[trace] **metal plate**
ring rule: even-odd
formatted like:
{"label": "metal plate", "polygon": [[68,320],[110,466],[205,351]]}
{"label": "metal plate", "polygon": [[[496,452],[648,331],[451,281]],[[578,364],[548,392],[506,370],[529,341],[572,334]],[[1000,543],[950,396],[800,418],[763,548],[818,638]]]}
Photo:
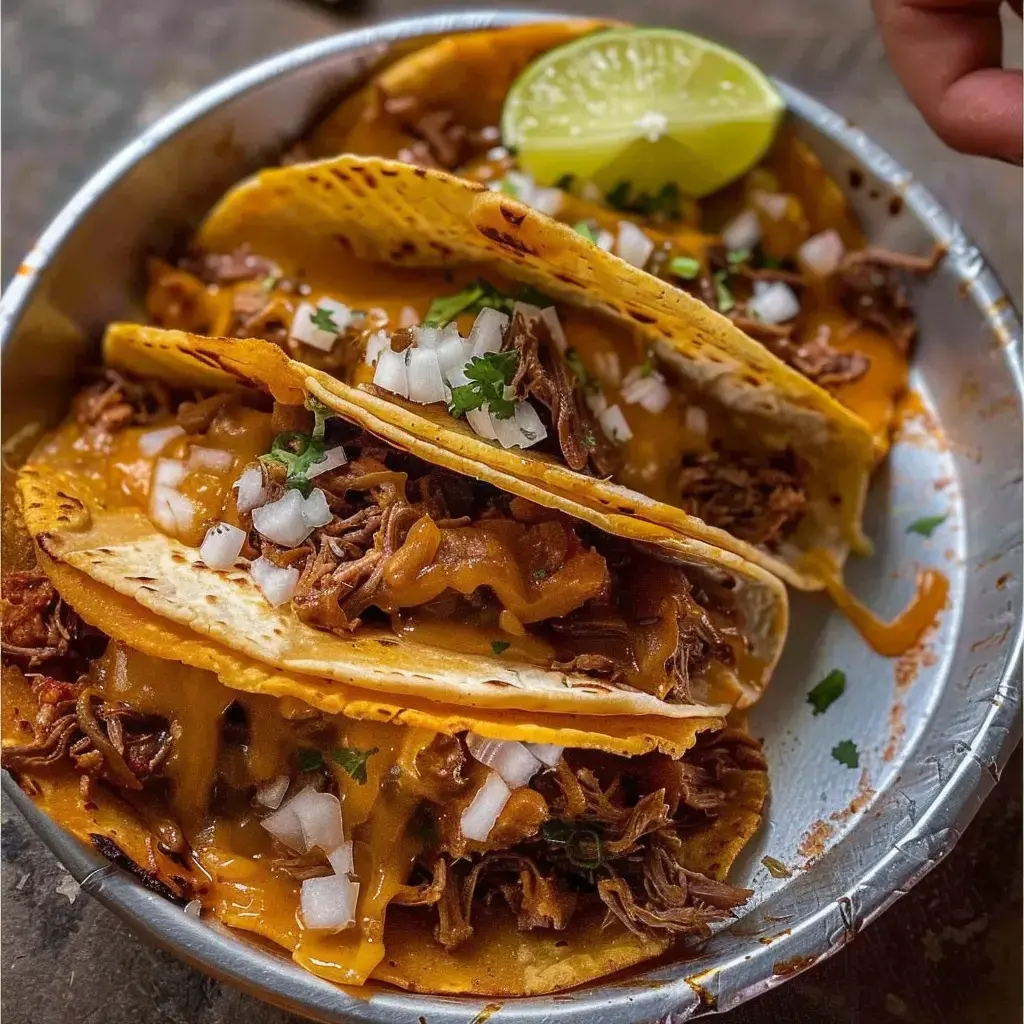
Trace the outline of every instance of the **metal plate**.
{"label": "metal plate", "polygon": [[[950,578],[950,600],[939,624],[912,653],[892,661],[873,654],[823,597],[794,594],[791,638],[773,684],[752,715],[753,730],[765,739],[774,792],[765,826],[738,863],[735,880],[757,890],[747,914],[713,937],[698,957],[572,993],[492,1004],[485,1000],[416,996],[375,988],[349,993],[216,926],[194,921],[79,845],[36,810],[5,773],[4,790],[84,888],[149,938],[191,964],[267,1000],[324,1021],[470,1022],[489,1006],[494,1020],[566,1022],[616,1024],[695,1016],[736,1006],[839,949],[946,855],[992,786],[1019,733],[1021,626],[1021,321],[986,263],[952,219],[904,168],[828,109],[783,84],[793,120],[839,181],[862,183],[849,195],[874,242],[922,253],[939,241],[949,250],[939,272],[914,292],[922,333],[912,381],[925,413],[907,420],[891,457],[872,487],[866,523],[877,550],[847,570],[852,589],[883,615],[893,615],[912,594],[917,568],[935,566]],[[28,422],[61,417],[73,371],[109,319],[137,316],[144,255],[185,235],[225,188],[275,154],[386,54],[440,34],[538,19],[530,13],[467,12],[406,20],[328,38],[260,64],[204,92],[150,128],[85,185],[39,239],[0,303],[3,350],[3,429],[7,439]],[[847,692],[824,717],[813,718],[805,692],[833,666],[847,672]],[[829,756],[834,743],[849,737],[861,748],[861,770],[847,770]],[[935,512],[949,515],[930,540],[905,531],[910,521]],[[774,880],[760,863],[767,854],[790,866],[792,877]]]}

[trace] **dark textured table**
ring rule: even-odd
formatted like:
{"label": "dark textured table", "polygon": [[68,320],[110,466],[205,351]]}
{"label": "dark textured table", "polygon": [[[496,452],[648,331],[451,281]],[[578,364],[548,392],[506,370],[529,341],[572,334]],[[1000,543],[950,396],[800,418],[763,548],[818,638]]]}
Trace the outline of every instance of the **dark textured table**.
{"label": "dark textured table", "polygon": [[[201,86],[270,53],[359,22],[437,7],[408,0],[321,7],[271,0],[7,0],[3,14],[3,280],[7,279],[36,234],[82,179],[127,138]],[[737,1024],[888,1022],[999,1024],[1021,1020],[1021,761],[1018,753],[966,836],[945,863],[832,960],[728,1017]],[[627,15],[637,21],[671,24],[717,38],[843,112],[915,171],[983,247],[1020,306],[1022,197],[1020,169],[956,156],[930,135],[887,67],[865,0],[633,0]],[[14,810],[5,811],[2,830],[2,1008],[6,1024],[135,1024],[139,1022],[283,1024],[297,1020],[214,981],[139,942],[113,915],[83,896]],[[622,16],[623,6],[610,0],[563,0],[562,9]],[[1011,61],[1020,66],[1019,22],[1008,42]]]}

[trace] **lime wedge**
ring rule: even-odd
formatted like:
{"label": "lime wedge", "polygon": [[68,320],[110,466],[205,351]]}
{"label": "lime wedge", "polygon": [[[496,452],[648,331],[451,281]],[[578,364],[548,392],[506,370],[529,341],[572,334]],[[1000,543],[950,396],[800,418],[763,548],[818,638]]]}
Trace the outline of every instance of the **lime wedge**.
{"label": "lime wedge", "polygon": [[608,191],[626,181],[633,191],[654,194],[667,183],[675,184],[684,195],[697,198],[717,190],[757,163],[771,142],[784,109],[783,100],[766,76],[742,56],[709,41],[680,31],[654,28],[621,28],[591,34],[550,51],[531,63],[513,84],[504,103],[501,127],[504,145],[517,151],[520,164],[540,183],[549,186],[568,173]]}

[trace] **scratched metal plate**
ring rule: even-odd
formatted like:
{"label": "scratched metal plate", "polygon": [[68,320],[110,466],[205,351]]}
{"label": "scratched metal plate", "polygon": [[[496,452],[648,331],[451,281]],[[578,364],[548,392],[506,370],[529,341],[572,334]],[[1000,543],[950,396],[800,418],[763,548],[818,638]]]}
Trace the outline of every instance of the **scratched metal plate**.
{"label": "scratched metal plate", "polygon": [[[194,921],[94,856],[36,811],[5,773],[4,789],[83,887],[153,940],[192,964],[276,1003],[324,1021],[468,1023],[486,1009],[496,1021],[635,1022],[685,1018],[735,1006],[834,952],[933,867],[950,849],[992,786],[1019,733],[1021,625],[1021,323],[991,271],[957,225],[909,173],[833,112],[783,85],[794,122],[840,182],[860,184],[848,192],[873,242],[923,254],[939,241],[950,251],[938,273],[914,292],[922,332],[913,379],[923,412],[907,421],[887,465],[873,482],[866,522],[876,554],[851,563],[847,577],[854,591],[883,616],[893,616],[913,594],[917,570],[934,566],[949,577],[950,598],[941,620],[914,651],[894,661],[874,655],[823,597],[793,594],[791,637],[773,684],[752,715],[753,731],[764,738],[774,787],[767,822],[737,866],[735,881],[757,890],[746,915],[716,935],[697,958],[573,993],[507,1002],[498,1009],[479,999],[433,998],[372,989],[351,995],[224,930]],[[3,425],[6,438],[45,409],[54,421],[62,414],[73,367],[108,320],[137,315],[144,254],[183,237],[226,187],[274,155],[383,57],[438,34],[535,19],[538,15],[467,12],[401,21],[323,40],[254,67],[208,90],[146,131],[90,181],[42,235],[0,304],[3,351]],[[847,672],[848,691],[823,717],[812,717],[806,690],[835,666]],[[841,739],[854,739],[862,753],[860,770],[845,769],[829,753]],[[948,517],[929,539],[905,532],[909,522],[932,513]],[[789,866],[791,877],[774,879],[760,863],[768,855]]]}

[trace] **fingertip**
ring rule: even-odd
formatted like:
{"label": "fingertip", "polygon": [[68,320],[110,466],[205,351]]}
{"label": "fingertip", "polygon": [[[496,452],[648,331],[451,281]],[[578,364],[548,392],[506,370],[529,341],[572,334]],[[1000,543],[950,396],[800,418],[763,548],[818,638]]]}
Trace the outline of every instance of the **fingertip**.
{"label": "fingertip", "polygon": [[989,68],[972,72],[953,83],[943,95],[931,119],[934,130],[950,147],[965,153],[996,158],[1020,164],[1024,155],[1024,79],[1021,72]]}

